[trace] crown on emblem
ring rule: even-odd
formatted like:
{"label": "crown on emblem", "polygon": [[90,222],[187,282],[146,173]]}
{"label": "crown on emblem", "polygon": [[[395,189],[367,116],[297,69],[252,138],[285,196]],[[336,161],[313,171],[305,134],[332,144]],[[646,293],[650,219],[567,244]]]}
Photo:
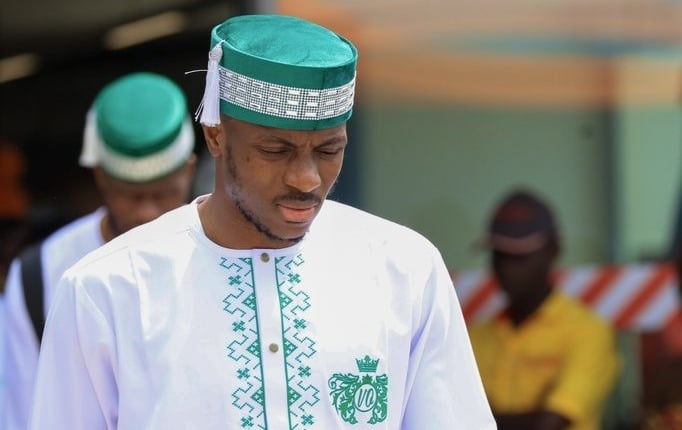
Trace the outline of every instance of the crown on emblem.
{"label": "crown on emblem", "polygon": [[359,371],[361,372],[370,373],[376,372],[378,365],[379,359],[373,360],[367,355],[362,360],[358,359],[355,360]]}

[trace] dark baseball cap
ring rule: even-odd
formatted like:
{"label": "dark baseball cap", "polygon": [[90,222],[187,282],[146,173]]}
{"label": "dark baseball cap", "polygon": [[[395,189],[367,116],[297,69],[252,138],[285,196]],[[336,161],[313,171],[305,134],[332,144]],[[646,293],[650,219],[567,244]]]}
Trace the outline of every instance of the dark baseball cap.
{"label": "dark baseball cap", "polygon": [[511,254],[521,255],[531,253],[540,249],[551,240],[555,240],[558,235],[558,230],[550,207],[538,197],[527,190],[518,190],[507,195],[497,206],[489,223],[487,235],[479,241],[479,246]]}

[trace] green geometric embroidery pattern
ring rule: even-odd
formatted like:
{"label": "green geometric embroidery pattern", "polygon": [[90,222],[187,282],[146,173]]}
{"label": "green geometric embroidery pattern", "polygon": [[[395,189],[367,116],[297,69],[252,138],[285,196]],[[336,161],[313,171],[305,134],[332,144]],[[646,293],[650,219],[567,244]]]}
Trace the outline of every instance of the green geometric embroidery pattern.
{"label": "green geometric embroidery pattern", "polygon": [[359,375],[348,373],[335,373],[328,381],[332,403],[343,420],[350,424],[358,424],[356,415],[358,411],[370,417],[365,421],[369,424],[376,424],[384,421],[387,416],[388,378],[385,374],[372,377],[367,373],[375,373],[380,359],[373,360],[367,355],[362,359],[356,359],[358,370],[366,375]]}
{"label": "green geometric embroidery pattern", "polygon": [[227,357],[236,363],[238,369],[235,375],[238,382],[237,387],[232,394],[232,404],[241,416],[239,423],[242,429],[267,429],[267,419],[265,413],[265,399],[263,381],[263,372],[261,360],[255,289],[254,287],[252,258],[231,259],[221,258],[220,266],[228,271],[227,280],[227,288],[229,292],[223,301],[225,305],[223,309],[229,315],[229,326],[232,330],[227,348]]}
{"label": "green geometric embroidery pattern", "polygon": [[315,420],[313,413],[313,406],[319,402],[319,389],[309,382],[312,374],[310,359],[316,354],[315,341],[308,336],[309,332],[306,317],[306,312],[310,307],[310,296],[301,289],[301,279],[297,269],[305,262],[300,254],[293,257],[279,257],[275,259],[276,276],[282,319],[283,332],[282,337],[283,352],[287,379],[287,397],[289,409],[289,430],[306,430],[314,428]]}

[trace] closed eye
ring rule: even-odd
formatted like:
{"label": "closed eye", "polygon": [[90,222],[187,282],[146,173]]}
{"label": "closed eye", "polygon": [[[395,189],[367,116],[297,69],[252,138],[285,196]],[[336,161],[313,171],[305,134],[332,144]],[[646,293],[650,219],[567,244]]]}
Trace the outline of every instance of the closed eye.
{"label": "closed eye", "polygon": [[331,156],[336,155],[342,152],[344,149],[343,147],[339,147],[337,148],[329,148],[319,149],[318,152],[325,155],[329,155]]}
{"label": "closed eye", "polygon": [[286,154],[290,152],[290,148],[286,147],[262,147],[258,149],[262,153],[266,155],[281,155]]}

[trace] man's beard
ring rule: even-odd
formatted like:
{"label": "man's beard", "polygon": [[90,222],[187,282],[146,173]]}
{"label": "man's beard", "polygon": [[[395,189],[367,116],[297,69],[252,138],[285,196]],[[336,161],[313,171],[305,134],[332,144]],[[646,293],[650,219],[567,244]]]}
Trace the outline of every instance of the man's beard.
{"label": "man's beard", "polygon": [[[228,165],[227,163],[227,171],[231,184],[228,188],[228,194],[245,220],[255,227],[258,231],[269,239],[278,242],[294,244],[299,242],[304,238],[305,234],[292,238],[284,238],[277,235],[260,220],[255,213],[247,208],[241,196],[243,190],[241,186],[241,182],[232,155],[231,149],[228,146],[227,151]],[[276,201],[313,201],[319,204],[324,200],[311,193],[306,193],[294,191],[285,196],[277,198]]]}
{"label": "man's beard", "polygon": [[249,210],[245,207],[242,201],[236,193],[230,190],[230,194],[237,208],[244,218],[247,221],[251,224],[261,233],[271,240],[279,242],[292,243],[298,243],[303,239],[304,235],[289,239],[278,236],[275,234]]}

